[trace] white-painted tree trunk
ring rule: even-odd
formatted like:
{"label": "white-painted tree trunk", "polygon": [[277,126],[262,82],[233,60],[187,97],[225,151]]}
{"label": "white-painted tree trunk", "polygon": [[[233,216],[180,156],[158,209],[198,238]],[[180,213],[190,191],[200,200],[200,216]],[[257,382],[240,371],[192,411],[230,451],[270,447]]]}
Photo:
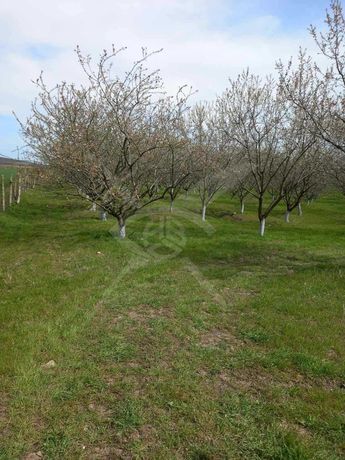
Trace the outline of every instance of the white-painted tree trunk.
{"label": "white-painted tree trunk", "polygon": [[285,222],[288,223],[290,222],[289,217],[290,219],[290,211],[286,211],[285,214]]}
{"label": "white-painted tree trunk", "polygon": [[206,221],[206,205],[203,205],[202,210],[202,221]]}
{"label": "white-painted tree trunk", "polygon": [[118,235],[120,239],[122,239],[126,238],[126,222],[124,218],[121,215],[117,217],[118,225]]}
{"label": "white-painted tree trunk", "polygon": [[100,220],[105,221],[107,221],[107,212],[101,209],[100,212],[100,216],[99,214]]}
{"label": "white-painted tree trunk", "polygon": [[265,223],[266,219],[264,218],[263,217],[260,221],[259,232],[260,236],[264,236],[265,230]]}
{"label": "white-painted tree trunk", "polygon": [[240,210],[241,214],[244,214],[245,206],[244,200],[241,200],[241,209]]}
{"label": "white-painted tree trunk", "polygon": [[97,207],[96,203],[92,203],[91,210],[92,212],[96,212],[97,208]]}
{"label": "white-painted tree trunk", "polygon": [[174,211],[173,210],[174,198],[174,189],[172,186],[170,197],[170,212]]}
{"label": "white-painted tree trunk", "polygon": [[126,228],[125,223],[121,223],[123,224],[119,224],[119,237],[120,239],[124,239],[126,236]]}
{"label": "white-painted tree trunk", "polygon": [[303,212],[302,211],[302,207],[301,203],[298,203],[298,215],[301,216],[302,216]]}

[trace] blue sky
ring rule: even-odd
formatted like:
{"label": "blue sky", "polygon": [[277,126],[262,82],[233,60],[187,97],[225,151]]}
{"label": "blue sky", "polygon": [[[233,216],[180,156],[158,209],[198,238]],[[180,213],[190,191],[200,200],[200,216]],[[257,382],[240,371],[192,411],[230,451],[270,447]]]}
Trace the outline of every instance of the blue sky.
{"label": "blue sky", "polygon": [[272,16],[279,19],[281,32],[290,33],[300,29],[304,29],[311,23],[318,23],[323,20],[325,10],[329,4],[329,0],[245,0],[243,1],[238,1],[238,6],[236,6],[236,11],[234,15],[231,14],[231,10],[229,7],[229,15],[219,19],[225,27],[230,24],[234,19],[244,23],[250,18]]}
{"label": "blue sky", "polygon": [[174,92],[179,85],[187,83],[199,90],[196,98],[209,99],[220,93],[226,85],[228,77],[234,77],[244,68],[248,67],[255,73],[264,74],[274,72],[274,64],[278,58],[286,60],[297,52],[299,46],[306,47],[316,56],[316,51],[306,29],[311,24],[322,25],[325,10],[330,2],[321,0],[109,0],[3,0],[0,4],[0,61],[1,65],[0,82],[0,154],[14,156],[18,155],[13,150],[22,145],[18,132],[18,125],[11,111],[15,111],[21,119],[28,115],[31,101],[36,93],[32,81],[44,69],[45,80],[51,85],[62,80],[79,82],[83,79],[73,51],[78,43],[85,52],[95,56],[104,48],[114,43],[118,46],[128,46],[128,51],[119,59],[118,66],[120,72],[137,57],[142,45],[151,49],[165,48],[163,52],[154,57],[151,64],[153,68],[160,68],[169,91]]}
{"label": "blue sky", "polygon": [[251,2],[244,2],[247,6],[247,12],[250,14],[251,7],[253,6],[252,10],[261,15],[272,15],[279,18],[281,22],[282,29],[288,32],[292,32],[298,29],[303,29],[311,23],[323,21],[324,15],[324,10],[329,6],[329,1],[321,0],[272,0],[268,1],[262,0],[254,0]]}

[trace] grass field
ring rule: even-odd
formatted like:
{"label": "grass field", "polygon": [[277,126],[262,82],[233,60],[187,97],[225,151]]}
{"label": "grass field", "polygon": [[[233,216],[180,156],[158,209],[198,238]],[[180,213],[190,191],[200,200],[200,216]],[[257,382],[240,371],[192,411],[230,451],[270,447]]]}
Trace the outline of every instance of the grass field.
{"label": "grass field", "polygon": [[15,178],[13,177],[16,175],[16,171],[17,171],[15,167],[7,166],[9,167],[0,167],[0,176],[4,176],[6,186],[10,181],[11,177]]}
{"label": "grass field", "polygon": [[[102,222],[79,199],[66,197],[62,190],[37,190],[24,193],[22,204],[0,215],[0,312],[1,342],[0,459],[91,459],[314,459],[335,460],[345,457],[345,198],[333,193],[304,208],[303,217],[293,215],[291,225],[284,224],[281,208],[268,220],[266,237],[258,238],[254,203],[250,203],[244,216],[230,216],[238,204],[224,195],[210,206],[207,223],[201,224],[196,197],[180,198],[175,213],[170,215],[164,202],[128,221],[128,239],[122,242],[111,236],[115,221]],[[51,368],[43,367],[51,359],[57,364]]]}

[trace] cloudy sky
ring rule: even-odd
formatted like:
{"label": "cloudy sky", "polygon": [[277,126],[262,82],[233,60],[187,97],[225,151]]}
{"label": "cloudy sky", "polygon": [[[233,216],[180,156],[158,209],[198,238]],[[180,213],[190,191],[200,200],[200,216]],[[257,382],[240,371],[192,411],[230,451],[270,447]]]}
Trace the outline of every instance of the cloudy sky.
{"label": "cloudy sky", "polygon": [[76,60],[74,49],[78,43],[82,50],[96,57],[102,49],[110,47],[113,42],[117,47],[128,46],[119,63],[120,69],[137,58],[142,45],[153,51],[162,47],[164,51],[150,60],[153,69],[159,68],[170,92],[182,84],[191,84],[199,93],[193,98],[210,99],[223,90],[229,77],[235,77],[244,67],[263,75],[274,71],[275,61],[279,58],[286,60],[298,51],[299,46],[307,47],[313,55],[316,51],[306,29],[311,24],[322,24],[329,0],[65,0],[0,0],[0,154],[14,156],[13,150],[21,145],[17,123],[12,114],[14,110],[21,118],[28,114],[31,100],[35,97],[35,88],[31,81],[44,71],[45,79],[51,84],[63,80],[76,82],[81,80],[81,73]]}

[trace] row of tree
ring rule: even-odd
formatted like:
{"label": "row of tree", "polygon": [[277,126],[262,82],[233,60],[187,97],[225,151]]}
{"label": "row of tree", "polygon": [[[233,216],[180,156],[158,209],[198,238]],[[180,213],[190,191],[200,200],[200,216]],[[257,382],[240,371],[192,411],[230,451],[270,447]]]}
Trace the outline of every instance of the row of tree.
{"label": "row of tree", "polygon": [[300,206],[301,201],[318,193],[331,177],[345,192],[345,145],[344,136],[345,56],[344,52],[345,22],[340,2],[334,0],[326,19],[327,34],[319,34],[314,27],[311,32],[322,54],[331,61],[330,67],[323,72],[304,51],[299,53],[297,65],[278,62],[277,67],[277,78],[269,77],[262,79],[247,70],[229,82],[228,88],[213,102],[202,102],[190,107],[189,102],[192,90],[182,86],[174,97],[168,96],[164,90],[163,81],[158,71],[150,72],[145,66],[152,54],[143,49],[141,58],[122,76],[114,75],[112,65],[123,49],[104,51],[96,65],[77,48],[77,56],[88,82],[84,86],[62,83],[52,89],[47,87],[41,75],[37,81],[39,96],[33,104],[31,116],[21,126],[26,143],[39,161],[47,165],[94,204],[118,220],[120,238],[125,237],[127,219],[143,208],[169,195],[171,211],[178,193],[192,188],[197,190],[201,199],[202,219],[206,218],[207,207],[218,191],[225,188],[238,195],[244,211],[244,199],[249,194],[257,199],[260,235],[264,235],[266,218],[281,201],[286,202],[286,221],[293,209]]}

